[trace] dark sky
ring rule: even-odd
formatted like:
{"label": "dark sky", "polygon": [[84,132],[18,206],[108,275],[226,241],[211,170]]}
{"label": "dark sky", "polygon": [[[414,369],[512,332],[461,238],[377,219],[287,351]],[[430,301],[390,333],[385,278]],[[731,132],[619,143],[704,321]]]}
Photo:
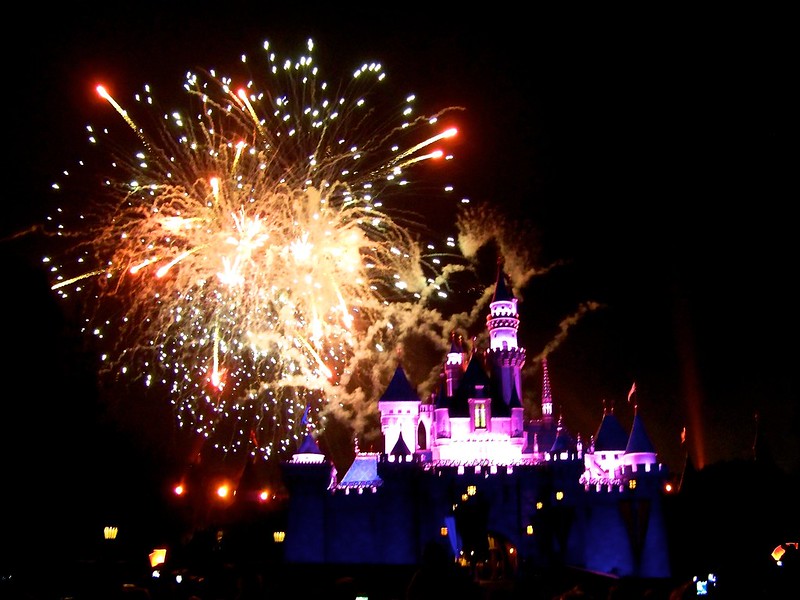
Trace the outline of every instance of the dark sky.
{"label": "dark sky", "polygon": [[[99,79],[133,91],[148,82],[177,89],[189,68],[230,64],[268,38],[286,55],[297,55],[308,36],[318,41],[318,55],[341,58],[343,74],[363,60],[379,58],[391,76],[434,103],[466,107],[456,158],[463,169],[457,185],[464,196],[496,204],[532,233],[543,263],[561,259],[569,264],[524,289],[522,343],[535,355],[557,331],[558,322],[585,299],[607,306],[585,318],[549,358],[554,398],[571,429],[592,434],[601,416],[603,400],[615,402],[622,422],[629,423],[632,409],[624,401],[633,380],[637,383],[639,407],[662,458],[674,469],[682,467],[681,429],[686,426],[694,461],[699,465],[749,456],[753,444],[756,412],[779,461],[788,468],[798,468],[795,281],[797,277],[795,224],[797,119],[795,40],[784,14],[657,10],[555,14],[466,14],[465,4],[427,16],[424,9],[394,16],[384,7],[296,14],[268,3],[200,4],[189,9],[96,8],[91,13],[33,14],[20,21],[25,41],[6,48],[10,160],[4,229],[9,236],[31,224],[54,176],[83,149],[82,129],[98,106],[93,87]],[[117,429],[94,394],[91,370],[64,329],[65,316],[49,293],[33,240],[16,238],[2,242],[12,271],[6,287],[9,322],[6,362],[10,377],[4,433],[19,476],[31,483],[25,461],[44,466],[50,457],[61,457],[54,480],[93,482],[119,446],[137,443],[137,434]]]}

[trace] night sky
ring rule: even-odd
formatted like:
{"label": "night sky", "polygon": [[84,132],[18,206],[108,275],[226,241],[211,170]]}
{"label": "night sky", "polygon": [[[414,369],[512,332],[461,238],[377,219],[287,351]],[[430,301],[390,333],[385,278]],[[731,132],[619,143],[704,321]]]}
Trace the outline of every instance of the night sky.
{"label": "night sky", "polygon": [[[426,17],[421,10],[394,17],[381,10],[296,16],[284,8],[193,4],[192,11],[95,8],[91,14],[32,14],[21,21],[25,42],[13,47],[6,37],[8,166],[2,250],[6,255],[6,388],[3,423],[4,457],[15,480],[32,494],[96,485],[114,465],[133,470],[159,462],[159,453],[181,453],[177,441],[164,435],[172,426],[168,408],[106,394],[94,381],[91,358],[83,354],[66,315],[48,288],[36,236],[15,236],[37,221],[52,179],[84,149],[83,127],[97,110],[107,110],[93,90],[99,80],[132,91],[149,82],[158,90],[179,89],[187,69],[234,64],[241,53],[255,53],[266,38],[284,55],[298,56],[308,36],[316,40],[320,58],[340,61],[342,75],[364,60],[380,59],[390,77],[435,105],[465,107],[455,154],[455,181],[462,196],[498,206],[526,232],[541,264],[565,263],[521,290],[522,343],[533,357],[558,333],[558,323],[585,300],[605,306],[584,317],[549,356],[554,402],[572,433],[594,434],[606,400],[627,425],[633,416],[625,397],[635,380],[637,404],[661,458],[672,469],[681,470],[687,449],[697,467],[752,456],[756,415],[775,458],[786,470],[799,468],[796,357],[796,176],[797,106],[795,49],[785,14],[685,12],[547,15],[465,15],[463,6]],[[679,443],[682,428],[687,427],[687,445]]]}

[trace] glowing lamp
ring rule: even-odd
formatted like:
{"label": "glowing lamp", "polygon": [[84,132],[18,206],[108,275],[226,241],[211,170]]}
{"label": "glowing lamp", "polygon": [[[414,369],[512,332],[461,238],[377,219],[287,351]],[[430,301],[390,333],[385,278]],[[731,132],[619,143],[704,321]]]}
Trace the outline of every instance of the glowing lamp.
{"label": "glowing lamp", "polygon": [[263,490],[259,493],[258,497],[261,502],[265,502],[269,500],[269,490]]}
{"label": "glowing lamp", "polygon": [[151,568],[155,568],[165,563],[167,548],[155,548],[149,555],[149,559]]}
{"label": "glowing lamp", "polygon": [[173,489],[173,493],[177,496],[181,496],[186,492],[185,487],[181,484],[177,484]]}

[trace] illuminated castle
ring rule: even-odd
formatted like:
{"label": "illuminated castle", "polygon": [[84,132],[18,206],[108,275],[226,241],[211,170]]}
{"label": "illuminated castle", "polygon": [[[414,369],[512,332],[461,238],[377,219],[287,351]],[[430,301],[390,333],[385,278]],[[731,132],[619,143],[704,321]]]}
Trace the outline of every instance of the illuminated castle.
{"label": "illuminated castle", "polygon": [[604,411],[597,430],[585,446],[579,437],[573,438],[553,412],[551,388],[546,359],[542,366],[541,418],[526,420],[522,403],[521,372],[527,356],[516,340],[520,320],[515,299],[500,267],[487,321],[490,348],[468,352],[454,334],[443,366],[441,390],[423,403],[400,365],[378,402],[385,452],[364,452],[357,449],[352,464],[341,479],[310,433],[294,456],[282,466],[290,499],[284,553],[290,563],[419,564],[425,545],[434,540],[449,546],[455,558],[496,574],[515,572],[521,560],[542,568],[566,565],[620,576],[669,577],[670,571],[662,495],[667,472],[658,460],[637,410],[630,431],[626,431],[612,411]]}

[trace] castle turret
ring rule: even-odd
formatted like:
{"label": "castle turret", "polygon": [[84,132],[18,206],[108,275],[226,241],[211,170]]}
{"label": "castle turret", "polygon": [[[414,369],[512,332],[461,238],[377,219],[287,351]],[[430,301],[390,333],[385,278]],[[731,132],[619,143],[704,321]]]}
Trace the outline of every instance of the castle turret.
{"label": "castle turret", "polygon": [[546,357],[542,359],[543,377],[542,399],[541,403],[542,417],[544,419],[552,418],[553,414],[553,404],[551,387],[549,375],[547,358]]}
{"label": "castle turret", "polygon": [[599,483],[608,483],[619,479],[621,475],[623,458],[628,441],[628,436],[617,417],[613,414],[613,410],[609,411],[604,408],[604,414],[593,441],[590,451],[584,454],[585,472],[583,478],[584,482]]}
{"label": "castle turret", "polygon": [[499,260],[497,278],[494,295],[490,305],[490,313],[487,317],[487,327],[490,338],[490,347],[487,351],[487,360],[493,371],[504,401],[509,406],[512,395],[512,388],[516,389],[517,398],[522,397],[521,378],[521,372],[525,362],[525,349],[518,346],[517,334],[520,322],[517,307],[518,302],[508,287],[505,274],[502,267],[502,260]]}
{"label": "castle turret", "polygon": [[[384,447],[388,451],[394,448],[402,434],[405,439],[412,442],[412,449],[416,451],[417,428],[420,423],[419,417],[421,400],[416,392],[409,382],[402,366],[398,365],[392,379],[384,393],[379,400],[378,407],[381,417],[381,427],[384,438]],[[425,432],[426,439],[429,432]]]}
{"label": "castle turret", "polygon": [[641,417],[638,412],[638,406],[635,404],[633,423],[623,459],[623,464],[627,466],[645,465],[647,467],[657,464],[657,457],[655,449],[647,433]]}
{"label": "castle turret", "polygon": [[452,331],[450,341],[450,348],[447,357],[444,369],[445,379],[445,393],[447,397],[452,396],[457,388],[466,367],[465,353],[462,338]]}

